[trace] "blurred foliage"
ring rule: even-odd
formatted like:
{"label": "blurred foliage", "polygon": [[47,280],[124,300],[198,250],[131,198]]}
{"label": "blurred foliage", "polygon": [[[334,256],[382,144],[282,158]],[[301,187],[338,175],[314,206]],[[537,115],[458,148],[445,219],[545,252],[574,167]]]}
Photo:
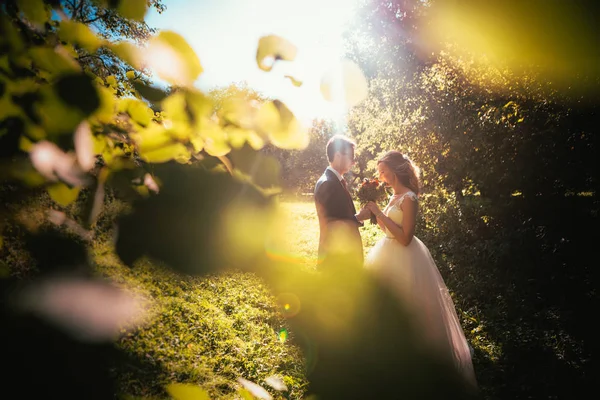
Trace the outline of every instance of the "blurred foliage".
{"label": "blurred foliage", "polygon": [[[120,261],[133,268],[147,258],[183,277],[212,274],[235,268],[259,275],[279,300],[277,306],[310,364],[305,373],[310,384],[305,393],[322,398],[348,398],[381,397],[400,384],[402,392],[413,398],[470,397],[448,363],[421,345],[400,305],[363,274],[358,263],[342,251],[322,277],[290,265],[267,252],[267,244],[278,236],[275,197],[280,185],[277,161],[263,150],[267,145],[287,151],[303,150],[310,144],[310,133],[280,99],[258,99],[225,91],[224,95],[203,93],[193,85],[203,70],[201,61],[181,35],[171,31],[154,32],[142,21],[150,5],[162,12],[160,1],[49,1],[6,1],[0,7],[0,177],[2,181],[2,242],[17,247],[2,253],[1,303],[3,360],[8,381],[18,382],[36,375],[42,384],[21,386],[21,397],[52,395],[69,398],[113,399],[118,393],[119,382],[113,371],[124,366],[143,368],[152,357],[172,356],[183,337],[163,337],[150,352],[116,345],[125,334],[153,335],[142,326],[166,318],[186,329],[198,328],[232,352],[243,343],[231,333],[248,329],[224,318],[204,320],[186,312],[185,292],[166,284],[160,286],[172,300],[165,309],[157,310],[152,293],[101,277],[88,252],[100,239],[113,246]],[[252,351],[232,361],[200,349],[179,354],[183,357],[204,353],[216,363],[205,368],[222,369],[237,383],[226,388],[247,398],[263,396],[267,392],[257,380],[265,376],[264,366]],[[169,367],[151,363],[157,371],[157,382],[171,397],[218,395],[219,388],[198,388],[184,383],[204,384],[198,375],[164,375]],[[277,62],[294,62],[295,46],[276,34],[261,38],[257,45],[257,65],[267,71]],[[353,63],[348,63],[353,81],[345,80],[346,101],[356,105],[366,93],[362,75]],[[152,71],[169,85],[166,89],[152,85],[147,78]],[[273,341],[287,337],[265,325],[262,333]],[[283,384],[275,376],[265,383],[278,392]],[[302,306],[290,315],[287,298]],[[19,261],[21,244],[29,257]],[[326,127],[316,131],[324,139],[328,133]],[[291,382],[292,390],[298,390],[303,383]],[[239,302],[253,302],[250,293]],[[297,377],[298,371],[280,371]]]}
{"label": "blurred foliage", "polygon": [[[304,146],[306,134],[285,105],[277,100],[259,103],[231,97],[225,103],[213,101],[191,85],[202,70],[197,56],[177,33],[165,31],[154,36],[143,20],[148,4],[142,1],[126,5],[82,1],[77,3],[45,3],[38,1],[21,10],[18,3],[3,4],[2,24],[5,61],[2,78],[2,151],[2,180],[33,190],[45,188],[55,202],[65,206],[75,201],[80,193],[87,190],[100,194],[109,189],[133,199],[147,196],[150,190],[157,193],[159,184],[153,180],[150,163],[162,163],[171,160],[187,165],[209,157],[205,164],[211,168],[217,165],[209,158],[217,158],[225,166],[230,165],[223,156],[247,143],[256,151],[271,141],[285,148]],[[173,58],[173,75],[160,75],[175,86],[165,90],[150,86],[144,76],[148,69],[161,70],[160,60],[165,57]],[[107,76],[106,69],[81,61],[82,54],[103,50],[112,51],[114,73]],[[100,195],[90,197],[89,215],[82,218],[88,226],[93,224],[103,199]],[[144,52],[130,43],[131,39],[148,42]],[[258,179],[266,188],[276,184],[273,177]],[[160,12],[163,5],[152,2]]]}
{"label": "blurred foliage", "polygon": [[[412,74],[425,65],[435,64],[440,52],[451,46],[453,55],[458,58],[464,57],[469,63],[490,65],[492,70],[509,71],[514,75],[526,80],[533,69],[542,81],[551,83],[553,89],[576,95],[598,96],[600,88],[600,70],[596,61],[598,57],[598,25],[595,19],[598,9],[597,3],[590,0],[578,0],[564,4],[559,2],[549,3],[542,1],[505,1],[499,4],[474,0],[457,2],[438,0],[361,0],[352,27],[345,33],[348,55],[359,64],[368,77]],[[495,82],[487,79],[486,85],[494,87]]]}

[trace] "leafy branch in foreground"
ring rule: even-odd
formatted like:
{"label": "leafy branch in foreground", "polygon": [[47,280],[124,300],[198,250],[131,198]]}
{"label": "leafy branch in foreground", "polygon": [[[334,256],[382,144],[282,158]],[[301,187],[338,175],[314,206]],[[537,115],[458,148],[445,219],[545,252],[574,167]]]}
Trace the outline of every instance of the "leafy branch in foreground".
{"label": "leafy branch in foreground", "polygon": [[[36,1],[5,4],[1,9],[0,120],[1,176],[5,185],[18,188],[3,200],[11,206],[44,192],[52,199],[50,219],[35,228],[28,246],[47,272],[25,282],[2,278],[3,326],[1,341],[5,348],[9,382],[33,376],[42,378],[43,385],[23,385],[23,397],[52,393],[65,398],[114,398],[115,388],[110,366],[128,357],[115,347],[115,339],[147,319],[147,300],[96,277],[86,259],[81,259],[90,238],[73,229],[68,234],[48,224],[66,220],[66,210],[84,198],[87,205],[69,221],[86,231],[96,223],[107,191],[133,195],[132,210],[117,220],[116,252],[125,263],[134,267],[137,260],[147,256],[181,273],[201,275],[234,267],[259,274],[282,302],[280,306],[307,355],[312,392],[323,398],[381,397],[400,383],[405,394],[421,398],[465,397],[463,389],[447,365],[421,346],[411,330],[409,319],[382,288],[362,274],[355,261],[342,252],[323,276],[315,276],[273,259],[270,244],[277,233],[274,211],[278,177],[269,158],[255,153],[268,143],[283,149],[304,149],[308,144],[308,133],[285,104],[278,99],[256,102],[235,96],[224,99],[218,106],[193,84],[203,70],[200,59],[180,35],[171,31],[158,32],[142,47],[121,39],[128,29],[115,28],[116,35],[92,29],[86,24],[109,23],[116,14],[128,20],[141,21],[148,7],[146,1],[92,2],[49,2]],[[272,34],[258,42],[256,62],[267,71],[274,62],[293,62],[296,48],[284,39]],[[344,81],[360,91],[345,90],[347,101],[355,105],[366,92],[366,82],[349,63]],[[141,80],[139,72],[150,69],[173,87],[163,91]],[[115,74],[104,56],[111,53],[133,69]],[[257,385],[240,376],[237,383],[254,396],[266,395]],[[174,383],[166,388],[175,398],[188,389]],[[331,95],[331,75],[320,90]],[[302,307],[290,315],[290,298]],[[9,213],[3,218],[12,224],[14,215]],[[64,257],[48,260],[53,251]]]}

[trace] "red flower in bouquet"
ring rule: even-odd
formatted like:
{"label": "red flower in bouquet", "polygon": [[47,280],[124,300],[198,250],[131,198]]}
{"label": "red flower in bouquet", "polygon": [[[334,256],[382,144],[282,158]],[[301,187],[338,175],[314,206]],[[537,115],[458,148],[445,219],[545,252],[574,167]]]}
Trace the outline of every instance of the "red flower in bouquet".
{"label": "red flower in bouquet", "polygon": [[[386,191],[385,184],[377,179],[372,179],[364,178],[357,190],[356,195],[361,205],[364,206],[367,202],[371,201],[381,206],[388,198],[388,192]],[[377,221],[375,216],[372,212],[370,220],[374,225]]]}

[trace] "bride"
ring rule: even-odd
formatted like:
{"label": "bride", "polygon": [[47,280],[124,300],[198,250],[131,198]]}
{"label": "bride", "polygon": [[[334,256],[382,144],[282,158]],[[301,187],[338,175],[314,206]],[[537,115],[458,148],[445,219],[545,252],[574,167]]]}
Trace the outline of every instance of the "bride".
{"label": "bride", "polygon": [[365,267],[375,275],[407,308],[414,318],[417,330],[438,355],[449,357],[457,369],[473,387],[477,385],[472,363],[470,350],[458,318],[453,301],[428,249],[414,234],[418,209],[419,179],[419,168],[407,157],[397,151],[389,151],[377,162],[380,179],[392,188],[394,193],[382,212],[373,201],[364,206],[376,215],[378,224],[385,233],[385,237],[379,240],[366,256]]}

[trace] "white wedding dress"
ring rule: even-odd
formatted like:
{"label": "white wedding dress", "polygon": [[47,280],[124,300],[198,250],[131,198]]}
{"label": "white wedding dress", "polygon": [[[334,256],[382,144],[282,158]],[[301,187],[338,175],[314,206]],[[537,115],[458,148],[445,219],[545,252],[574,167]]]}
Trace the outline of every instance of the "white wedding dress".
{"label": "white wedding dress", "polygon": [[[377,277],[397,297],[413,316],[418,332],[437,354],[450,356],[455,366],[471,385],[477,386],[469,347],[457,315],[454,304],[441,275],[427,247],[415,235],[408,246],[401,245],[386,228],[386,236],[378,241],[367,255],[365,261],[365,267]],[[399,196],[392,196],[383,212],[398,225],[402,225],[403,213],[400,207],[403,201],[417,201],[417,195],[411,191]]]}

